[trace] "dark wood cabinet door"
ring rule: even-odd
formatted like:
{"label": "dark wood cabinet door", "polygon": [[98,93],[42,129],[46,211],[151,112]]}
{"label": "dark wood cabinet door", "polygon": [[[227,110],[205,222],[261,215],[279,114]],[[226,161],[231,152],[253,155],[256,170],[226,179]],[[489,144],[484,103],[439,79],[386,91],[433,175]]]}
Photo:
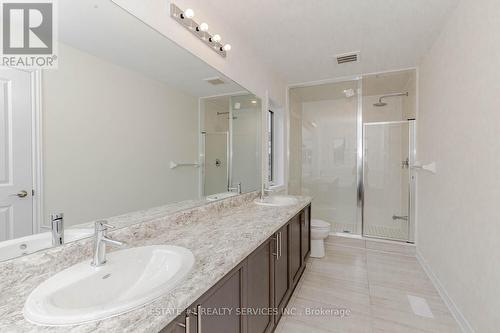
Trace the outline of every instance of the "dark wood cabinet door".
{"label": "dark wood cabinet door", "polygon": [[289,243],[290,251],[290,263],[291,277],[294,285],[300,276],[300,269],[302,264],[301,251],[301,224],[300,213],[292,219],[289,225],[290,231],[290,245]]}
{"label": "dark wood cabinet door", "polygon": [[[220,282],[220,286],[208,295],[202,298],[201,302],[193,306],[192,311],[197,313],[191,315],[191,333],[195,332],[212,333],[230,332],[238,333],[242,332],[242,317],[238,311],[242,306],[242,269],[236,271],[231,275]],[[198,320],[201,320],[201,331],[198,327]]]}
{"label": "dark wood cabinet door", "polygon": [[275,319],[276,324],[281,317],[283,309],[286,305],[288,295],[287,294],[290,288],[289,267],[289,254],[288,248],[289,244],[288,239],[288,225],[286,225],[280,229],[276,235],[277,238],[276,247],[279,250],[275,252],[274,260],[275,264],[274,289],[274,299],[278,313]]}
{"label": "dark wood cabinet door", "polygon": [[310,250],[310,214],[309,207],[307,207],[302,211],[301,216],[301,246],[302,256],[303,264],[307,258],[308,255]]}
{"label": "dark wood cabinet door", "polygon": [[183,314],[179,316],[172,322],[166,327],[159,332],[161,333],[191,333],[186,330],[186,314]]}
{"label": "dark wood cabinet door", "polygon": [[[207,292],[181,315],[160,332],[164,333],[256,333],[270,333],[277,325],[292,293],[305,267],[304,263],[310,250],[310,205],[294,217],[272,237],[251,254],[232,271]],[[186,331],[186,316],[188,316],[190,330]],[[198,326],[198,319],[201,324],[201,330]],[[271,310],[278,309],[277,313]],[[250,312],[258,310],[262,312]]]}
{"label": "dark wood cabinet door", "polygon": [[247,333],[263,333],[272,331],[274,321],[271,309],[273,306],[273,275],[274,268],[273,255],[275,243],[274,239],[270,239],[262,245],[252,254],[248,257],[246,269],[247,275],[246,283],[247,295],[246,311]]}

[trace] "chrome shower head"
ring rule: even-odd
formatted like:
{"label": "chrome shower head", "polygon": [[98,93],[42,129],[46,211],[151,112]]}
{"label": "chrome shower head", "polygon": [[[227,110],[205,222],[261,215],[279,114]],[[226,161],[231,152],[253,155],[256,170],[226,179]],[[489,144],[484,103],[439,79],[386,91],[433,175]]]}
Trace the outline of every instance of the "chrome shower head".
{"label": "chrome shower head", "polygon": [[388,104],[382,101],[385,98],[392,97],[403,96],[407,96],[410,94],[407,92],[405,93],[397,93],[385,95],[380,97],[378,102],[373,104],[373,106],[378,107],[382,107],[387,105]]}

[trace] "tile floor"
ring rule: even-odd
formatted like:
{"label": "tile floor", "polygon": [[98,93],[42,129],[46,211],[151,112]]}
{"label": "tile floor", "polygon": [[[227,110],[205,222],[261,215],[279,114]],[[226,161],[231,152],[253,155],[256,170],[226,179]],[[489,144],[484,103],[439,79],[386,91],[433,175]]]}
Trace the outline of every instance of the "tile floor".
{"label": "tile floor", "polygon": [[[326,256],[322,259],[309,259],[306,269],[288,305],[288,314],[281,321],[276,331],[278,333],[368,332],[373,333],[388,332],[393,333],[440,332],[460,332],[459,327],[415,257],[414,247],[395,244],[331,236],[326,240]],[[432,313],[433,318],[414,314],[408,295],[418,297],[425,300]],[[312,309],[315,313],[306,313]]]}

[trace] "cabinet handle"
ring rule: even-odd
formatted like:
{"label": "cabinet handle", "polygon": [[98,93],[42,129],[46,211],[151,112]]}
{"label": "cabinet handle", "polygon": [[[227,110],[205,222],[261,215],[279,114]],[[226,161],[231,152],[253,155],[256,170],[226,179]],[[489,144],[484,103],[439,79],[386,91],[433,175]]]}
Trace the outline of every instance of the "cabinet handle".
{"label": "cabinet handle", "polygon": [[185,332],[188,333],[190,333],[190,319],[189,315],[186,315],[185,318],[185,323],[178,323],[179,326],[185,328]]}
{"label": "cabinet handle", "polygon": [[277,260],[279,257],[279,233],[276,233],[275,236],[274,241],[275,239],[275,249],[276,253],[273,253],[273,256],[276,256]]}
{"label": "cabinet handle", "polygon": [[282,255],[282,232],[279,232],[279,257],[283,256]]}
{"label": "cabinet handle", "polygon": [[197,333],[202,333],[202,326],[201,322],[202,318],[200,308],[201,310],[201,305],[197,305],[196,310],[197,311],[192,313],[197,316]]}

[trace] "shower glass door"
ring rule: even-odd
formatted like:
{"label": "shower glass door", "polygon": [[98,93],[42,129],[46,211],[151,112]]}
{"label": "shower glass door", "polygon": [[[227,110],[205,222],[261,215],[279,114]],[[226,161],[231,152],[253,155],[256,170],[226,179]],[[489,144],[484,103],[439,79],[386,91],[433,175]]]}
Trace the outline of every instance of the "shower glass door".
{"label": "shower glass door", "polygon": [[208,196],[213,194],[222,193],[228,191],[228,187],[229,169],[230,165],[228,157],[229,141],[228,132],[208,132],[210,133],[204,133],[204,195]]}
{"label": "shower glass door", "polygon": [[313,218],[323,220],[331,224],[331,231],[337,233],[361,235],[361,228],[357,189],[358,179],[358,128],[360,97],[357,93],[359,86],[359,81],[347,81],[310,87],[298,88],[291,91],[293,101],[292,112],[301,117],[301,153],[302,157],[301,172],[301,194],[313,197]]}
{"label": "shower glass door", "polygon": [[364,123],[363,140],[364,146],[363,181],[364,188],[363,205],[363,236],[408,241],[410,237],[410,190],[411,176],[409,167],[413,161],[410,153],[413,145],[413,121],[395,121],[397,122]]}

